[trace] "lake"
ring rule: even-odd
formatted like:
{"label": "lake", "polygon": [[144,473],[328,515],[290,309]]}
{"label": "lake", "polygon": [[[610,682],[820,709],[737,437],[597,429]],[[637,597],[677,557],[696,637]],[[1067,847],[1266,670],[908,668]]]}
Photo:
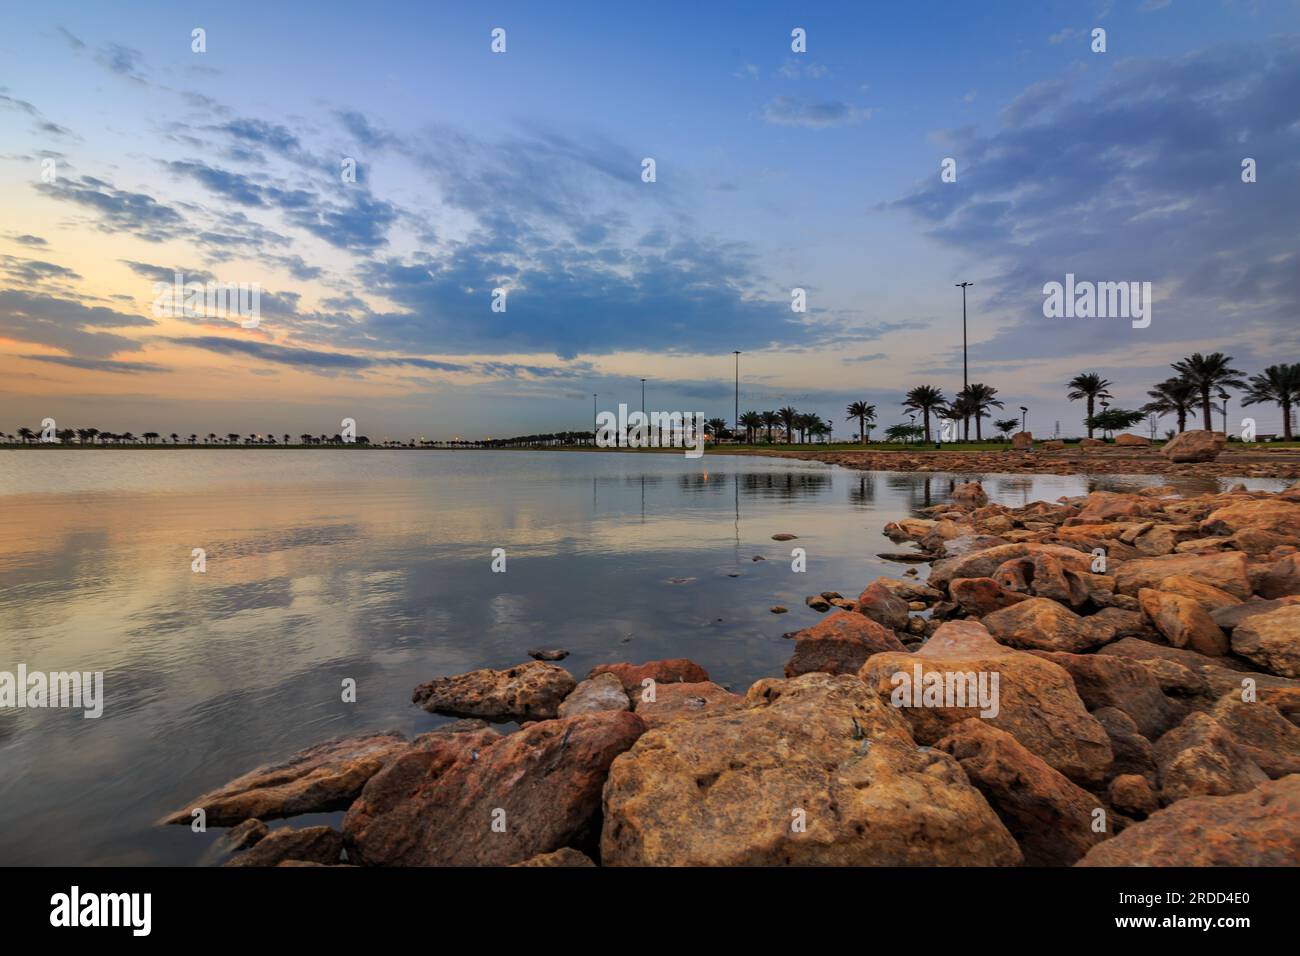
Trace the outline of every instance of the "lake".
{"label": "lake", "polygon": [[[814,463],[709,454],[693,462],[678,454],[224,449],[0,451],[0,670],[104,672],[104,716],[86,720],[78,709],[0,710],[0,864],[193,864],[205,862],[220,829],[156,828],[152,821],[234,776],[332,736],[394,727],[415,735],[445,722],[409,703],[412,687],[433,677],[527,661],[527,648],[556,645],[572,652],[562,665],[580,678],[596,663],[688,656],[737,692],[762,676],[779,676],[793,646],[781,636],[818,620],[802,598],[830,588],[853,598],[873,578],[906,570],[873,555],[898,549],[880,534],[884,524],[938,501],[964,476],[856,472]],[[991,499],[1012,505],[1165,479],[983,475]],[[791,572],[793,547],[807,550],[807,573]],[[356,703],[343,702],[343,680],[356,681]],[[505,573],[492,572],[494,549],[505,549]],[[205,552],[206,572],[192,571],[195,548]],[[333,814],[299,818],[296,823],[338,822]],[[772,541],[781,531],[798,535],[797,542]],[[1281,488],[1286,482],[1254,481],[1252,487]]]}

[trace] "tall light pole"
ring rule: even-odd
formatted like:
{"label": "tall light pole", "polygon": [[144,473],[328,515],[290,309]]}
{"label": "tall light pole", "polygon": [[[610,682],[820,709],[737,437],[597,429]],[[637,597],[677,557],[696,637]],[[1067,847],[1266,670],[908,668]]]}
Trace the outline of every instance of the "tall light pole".
{"label": "tall light pole", "polygon": [[646,379],[644,378],[640,378],[641,386],[641,409],[643,416],[645,413],[645,385]]}
{"label": "tall light pole", "polygon": [[738,431],[740,425],[739,421],[738,404],[738,361],[741,351],[737,350],[732,350],[735,357],[735,397],[734,420],[734,425]]}
{"label": "tall light pole", "polygon": [[1228,432],[1228,407],[1229,395],[1221,388],[1218,394],[1219,398],[1222,402],[1224,424],[1223,428],[1225,439]]}
{"label": "tall light pole", "polygon": [[1027,431],[1027,414],[1028,408],[1025,406],[1020,406],[1020,410],[1022,411],[1022,432]]}
{"label": "tall light pole", "polygon": [[598,418],[597,407],[597,393],[593,393],[593,447],[595,447],[597,443],[596,437],[597,435],[597,422]]}
{"label": "tall light pole", "polygon": [[967,347],[967,312],[966,289],[974,283],[968,281],[964,281],[954,285],[962,289],[963,311],[963,391],[969,386],[968,378]]}

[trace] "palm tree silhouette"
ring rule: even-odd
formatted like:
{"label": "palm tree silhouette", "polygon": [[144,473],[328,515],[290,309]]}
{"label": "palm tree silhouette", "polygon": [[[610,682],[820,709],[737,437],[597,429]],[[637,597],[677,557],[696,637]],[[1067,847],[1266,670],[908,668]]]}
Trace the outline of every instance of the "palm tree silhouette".
{"label": "palm tree silhouette", "polygon": [[902,406],[921,413],[923,418],[924,432],[924,439],[928,444],[931,440],[931,431],[930,416],[932,411],[936,411],[944,407],[946,400],[941,389],[931,385],[923,385],[915,387],[908,391]]}
{"label": "palm tree silhouette", "polygon": [[1092,439],[1094,429],[1090,423],[1094,415],[1094,409],[1095,401],[1112,397],[1107,389],[1114,383],[1101,377],[1097,372],[1080,373],[1067,383],[1067,398],[1071,401],[1086,399],[1086,406],[1087,416],[1085,422],[1087,426],[1087,437]]}
{"label": "palm tree silhouette", "polygon": [[779,415],[774,411],[763,411],[760,416],[762,423],[766,428],[766,443],[771,444],[773,440],[773,430],[775,426],[780,420]]}
{"label": "palm tree silhouette", "polygon": [[863,401],[855,401],[846,406],[847,420],[857,419],[859,424],[859,433],[860,443],[866,443],[866,430],[865,423],[868,418],[874,420],[876,413],[876,407]]}
{"label": "palm tree silhouette", "polygon": [[1278,364],[1266,368],[1262,373],[1252,376],[1249,380],[1246,394],[1241,401],[1243,405],[1274,403],[1281,407],[1283,418],[1283,437],[1285,441],[1292,441],[1291,412],[1293,404],[1300,403],[1300,364]]}
{"label": "palm tree silhouette", "polygon": [[1246,383],[1241,377],[1242,373],[1230,365],[1232,358],[1219,352],[1204,356],[1198,352],[1175,363],[1171,367],[1195,386],[1200,395],[1205,430],[1212,431],[1212,405],[1210,397],[1211,391],[1216,388],[1246,388]]}
{"label": "palm tree silhouette", "polygon": [[793,443],[795,427],[795,421],[799,414],[797,410],[789,406],[778,409],[777,413],[785,429],[786,433],[787,444]]}
{"label": "palm tree silhouette", "polygon": [[968,414],[974,418],[976,427],[976,441],[982,441],[981,424],[981,419],[987,417],[991,408],[1003,408],[1005,403],[996,398],[997,388],[981,383],[972,383],[959,393],[959,399],[963,400],[969,410]]}
{"label": "palm tree silhouette", "polygon": [[1171,413],[1177,415],[1178,433],[1186,430],[1187,416],[1195,409],[1197,388],[1185,378],[1171,377],[1146,392],[1152,400],[1141,407],[1141,411],[1147,414],[1155,414],[1160,417]]}
{"label": "palm tree silhouette", "polygon": [[747,411],[741,415],[740,422],[746,429],[746,438],[748,443],[753,443],[758,429],[762,426],[762,417],[757,411]]}

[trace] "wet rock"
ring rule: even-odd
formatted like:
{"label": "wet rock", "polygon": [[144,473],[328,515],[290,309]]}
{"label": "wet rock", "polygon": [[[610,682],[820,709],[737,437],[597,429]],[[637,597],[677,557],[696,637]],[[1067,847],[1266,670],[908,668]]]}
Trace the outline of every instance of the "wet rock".
{"label": "wet rock", "polygon": [[1124,774],[1113,778],[1108,787],[1107,796],[1111,805],[1122,813],[1140,820],[1159,810],[1159,802],[1146,777],[1135,774]]}
{"label": "wet rock", "polygon": [[853,609],[884,627],[892,629],[905,629],[909,618],[908,604],[879,582],[874,582],[861,592]]}
{"label": "wet rock", "polygon": [[796,649],[784,669],[786,678],[812,672],[855,674],[873,653],[888,650],[905,651],[894,631],[863,615],[851,612],[838,611],[818,623],[795,634]]}
{"label": "wet rock", "polygon": [[1138,597],[1141,608],[1159,632],[1175,647],[1185,647],[1208,656],[1222,656],[1229,651],[1228,638],[1202,606],[1195,599],[1171,592],[1144,588],[1139,590]]}
{"label": "wet rock", "polygon": [[1160,582],[1171,575],[1183,575],[1192,577],[1244,600],[1251,596],[1251,587],[1247,571],[1247,557],[1239,552],[1221,552],[1208,554],[1174,554],[1126,561],[1115,570],[1116,588],[1120,593],[1135,595],[1143,588],[1158,588]]}
{"label": "wet rock", "polygon": [[689,659],[678,658],[651,661],[640,664],[623,663],[599,665],[593,668],[587,675],[589,679],[603,673],[610,673],[619,678],[628,695],[640,695],[645,687],[644,683],[648,678],[657,684],[678,683],[695,683],[709,681],[709,675],[705,669]]}
{"label": "wet rock", "polygon": [[949,591],[953,599],[965,614],[982,617],[996,611],[1027,600],[1029,596],[1004,587],[991,577],[953,579],[949,584]]}
{"label": "wet rock", "polygon": [[301,828],[284,827],[270,832],[250,848],[233,856],[223,866],[228,867],[273,867],[289,861],[329,865],[338,864],[343,848],[343,837],[329,826],[313,826]]}
{"label": "wet rock", "polygon": [[1298,866],[1300,858],[1300,776],[1294,775],[1267,783],[1246,793],[1229,796],[1192,797],[1159,811],[1115,837],[1094,847],[1077,866]]}
{"label": "wet rock", "polygon": [[412,701],[430,712],[462,717],[474,717],[497,721],[532,719],[543,720],[555,717],[560,704],[576,686],[576,680],[564,669],[552,664],[534,661],[504,670],[483,669],[419,684],[413,692]]}
{"label": "wet rock", "polygon": [[1035,653],[1065,669],[1070,675],[1079,696],[1090,711],[1110,707],[1121,711],[1131,718],[1142,735],[1154,740],[1181,721],[1188,711],[1185,706],[1167,697],[1150,671],[1137,662],[1098,654],[1078,654],[1040,651]]}
{"label": "wet rock", "polygon": [[536,660],[545,661],[557,661],[565,659],[570,654],[567,650],[556,648],[535,648],[527,651],[528,656]]}
{"label": "wet rock", "polygon": [[1234,652],[1273,673],[1288,678],[1300,678],[1300,604],[1291,604],[1266,613],[1248,617],[1232,631],[1231,647]]}
{"label": "wet rock", "polygon": [[805,598],[805,603],[808,607],[821,613],[825,613],[831,609],[831,603],[820,595],[811,595]]}
{"label": "wet rock", "polygon": [[[902,682],[901,674],[914,683],[915,668],[920,667],[923,675],[934,672],[943,677],[985,673],[990,687],[993,675],[998,679],[997,715],[988,718],[988,723],[1013,735],[1022,744],[1072,780],[1086,782],[1101,779],[1113,756],[1108,737],[1101,725],[1087,713],[1068,672],[1044,658],[999,644],[978,621],[951,621],[942,624],[927,643],[915,653],[885,652],[871,656],[858,675],[887,701]],[[901,708],[918,742],[929,746],[945,735],[952,724],[981,715],[977,706],[925,706]]]}
{"label": "wet rock", "polygon": [[744,707],[744,698],[728,691],[715,683],[707,681],[698,683],[668,683],[656,686],[655,700],[649,701],[638,699],[635,710],[649,728],[654,728],[683,717],[695,717]]}
{"label": "wet rock", "polygon": [[856,678],[817,673],[786,680],[761,680],[749,690],[746,710],[675,721],[650,732],[613,764],[605,791],[601,857],[604,865],[1013,865],[1021,861],[1021,851],[951,756],[915,747],[903,718]]}
{"label": "wet rock", "polygon": [[577,714],[603,711],[630,710],[629,698],[619,678],[609,673],[603,673],[580,682],[558,707],[558,717],[570,717]]}
{"label": "wet rock", "polygon": [[771,536],[772,540],[779,541],[783,541],[796,540],[798,536],[793,534],[785,533],[778,533]]}
{"label": "wet rock", "polygon": [[978,481],[973,481],[956,486],[951,495],[951,499],[954,504],[978,508],[988,504],[988,496]]}
{"label": "wet rock", "polygon": [[325,812],[347,808],[368,780],[408,745],[404,736],[395,730],[385,733],[338,737],[306,749],[279,763],[263,765],[192,801],[183,808],[162,819],[161,824],[190,824],[193,819],[192,810],[202,808],[208,826],[233,826],[249,819],[269,820],[307,813]]}
{"label": "wet rock", "polygon": [[775,605],[769,608],[770,612],[774,614],[781,614],[788,613],[788,608],[780,605]]}
{"label": "wet rock", "polygon": [[1244,702],[1238,692],[1222,696],[1210,713],[1219,724],[1232,735],[1254,762],[1272,779],[1300,772],[1300,728],[1284,717],[1274,706],[1258,701]]}
{"label": "wet rock", "polygon": [[588,856],[570,847],[565,847],[555,851],[534,856],[523,862],[511,864],[516,867],[592,867],[596,865]]}
{"label": "wet rock", "polygon": [[1172,462],[1180,463],[1213,461],[1222,450],[1226,442],[1226,437],[1223,433],[1201,430],[1188,430],[1177,435],[1162,447],[1161,453]]}
{"label": "wet rock", "polygon": [[1166,804],[1194,796],[1219,796],[1248,791],[1268,779],[1232,735],[1207,714],[1197,712],[1188,716],[1185,721],[1155,743],[1154,753],[1158,769],[1161,799]]}
{"label": "wet rock", "polygon": [[1031,598],[984,617],[982,623],[1000,643],[1026,650],[1053,650],[1079,652],[1100,646],[1115,638],[1115,628],[1105,621],[1098,622],[1091,618],[1081,616],[1055,601],[1044,598]]}
{"label": "wet rock", "polygon": [[934,747],[955,757],[974,785],[982,792],[1018,843],[1028,866],[1069,866],[1078,860],[1095,844],[1112,834],[1092,831],[1093,812],[1100,804],[1094,796],[1071,782],[1019,743],[1014,737],[976,718],[955,724]]}
{"label": "wet rock", "polygon": [[490,733],[447,735],[412,749],[372,779],[344,818],[343,829],[351,855],[363,864],[408,866],[509,865],[591,839],[599,819],[601,791],[612,760],[630,747],[645,729],[641,718],[628,711],[603,711],[555,720],[542,720],[506,736]]}
{"label": "wet rock", "polygon": [[236,852],[251,847],[268,834],[269,829],[265,823],[257,819],[248,819],[232,828],[222,837],[221,842],[223,849],[227,852]]}

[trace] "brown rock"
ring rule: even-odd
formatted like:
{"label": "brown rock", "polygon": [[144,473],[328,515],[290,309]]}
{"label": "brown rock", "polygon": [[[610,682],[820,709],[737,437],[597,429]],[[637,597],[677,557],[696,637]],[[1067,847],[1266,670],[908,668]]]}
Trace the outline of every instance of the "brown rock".
{"label": "brown rock", "polygon": [[1128,447],[1148,447],[1152,444],[1148,438],[1138,435],[1130,433],[1122,433],[1115,436],[1114,442],[1117,446]]}
{"label": "brown rock", "polygon": [[1155,745],[1154,754],[1157,763],[1162,801],[1167,804],[1192,796],[1220,796],[1250,790],[1268,779],[1232,735],[1207,714],[1197,712],[1189,715],[1183,723],[1163,736]]}
{"label": "brown rock", "polygon": [[1079,444],[1080,448],[1084,449],[1099,448],[1104,448],[1107,444],[1104,440],[1084,437],[1084,438],[1080,439]]}
{"label": "brown rock", "polygon": [[988,504],[988,496],[978,481],[973,481],[956,486],[951,495],[951,499],[954,504],[978,508]]}
{"label": "brown rock", "polygon": [[495,721],[518,720],[545,720],[556,716],[559,705],[576,687],[576,681],[566,670],[550,663],[532,661],[504,670],[482,669],[420,684],[413,690],[412,701],[430,712],[462,717],[474,717]]}
{"label": "brown rock", "polygon": [[224,863],[224,867],[273,867],[287,861],[304,862],[326,865],[338,864],[343,847],[343,837],[327,825],[299,828],[285,827],[272,831],[250,848],[237,854]]}
{"label": "brown rock", "polygon": [[[1113,755],[1103,726],[1087,713],[1066,670],[1040,657],[999,644],[981,623],[970,621],[944,622],[927,643],[915,653],[887,652],[871,656],[858,675],[887,700],[894,699],[894,691],[914,682],[915,668],[920,667],[923,674],[937,673],[944,678],[985,673],[990,686],[994,675],[998,676],[997,715],[987,719],[990,725],[1006,731],[1056,769],[1072,779],[1082,781],[1100,780]],[[950,725],[981,714],[979,704],[947,707],[915,706],[902,708],[919,743],[932,744],[947,733]]]}
{"label": "brown rock", "polygon": [[621,680],[625,691],[630,695],[640,695],[647,679],[653,680],[656,684],[679,683],[695,683],[709,681],[709,675],[705,669],[689,659],[680,658],[652,661],[637,665],[626,663],[599,665],[593,668],[587,675],[589,679],[603,673],[612,673]]}
{"label": "brown rock", "polygon": [[1027,600],[1029,596],[1004,587],[991,577],[981,578],[956,578],[949,583],[949,590],[952,598],[966,614],[982,617],[993,612]]}
{"label": "brown rock", "polygon": [[232,826],[253,818],[267,820],[309,813],[346,809],[369,779],[407,746],[405,738],[397,730],[377,734],[338,737],[306,749],[279,763],[263,765],[192,801],[185,807],[162,819],[159,824],[189,824],[193,821],[192,809],[204,809],[207,826]]}
{"label": "brown rock", "polygon": [[892,630],[861,614],[837,611],[815,625],[797,632],[794,637],[796,644],[792,658],[785,664],[785,676],[791,677],[816,671],[833,674],[856,673],[872,654],[887,650],[904,651],[903,645]]}
{"label": "brown rock", "polygon": [[1175,554],[1125,561],[1115,570],[1116,588],[1120,593],[1135,595],[1143,588],[1157,588],[1166,577],[1173,575],[1190,576],[1244,600],[1252,595],[1247,570],[1247,557],[1239,552],[1220,552],[1208,554]]}
{"label": "brown rock", "polygon": [[511,864],[516,867],[594,867],[595,863],[588,857],[579,851],[569,847],[565,847],[549,853],[540,854],[520,863]]}
{"label": "brown rock", "polygon": [[1224,630],[1233,630],[1246,619],[1257,614],[1264,614],[1292,604],[1300,603],[1300,597],[1286,597],[1272,600],[1252,599],[1230,607],[1211,612],[1212,619]]}
{"label": "brown rock", "polygon": [[1105,729],[1111,741],[1114,757],[1108,772],[1115,775],[1137,774],[1154,781],[1157,776],[1152,745],[1147,737],[1141,734],[1135,722],[1125,712],[1113,707],[1100,707],[1091,713]]}
{"label": "brown rock", "polygon": [[1054,650],[1079,652],[1100,646],[1115,638],[1115,628],[1104,622],[1099,623],[1090,618],[1081,616],[1055,601],[1044,598],[1032,598],[985,616],[982,623],[1000,643],[1025,650]]}
{"label": "brown rock", "polygon": [[648,728],[654,728],[683,717],[693,717],[742,708],[744,704],[744,698],[728,691],[713,682],[694,683],[672,683],[657,685],[654,701],[638,699],[635,709]]}
{"label": "brown rock", "polygon": [[906,628],[909,617],[909,611],[907,603],[879,582],[874,582],[861,592],[853,609],[884,627],[899,630]]}
{"label": "brown rock", "polygon": [[982,792],[1020,846],[1027,866],[1071,866],[1094,845],[1112,834],[1092,831],[1093,811],[1098,808],[1097,798],[1075,785],[1008,734],[979,719],[969,719],[954,725],[934,747],[955,757],[974,785]]}
{"label": "brown rock", "polygon": [[630,705],[628,695],[618,677],[609,673],[603,673],[580,682],[558,707],[558,717],[569,717],[577,714],[611,710],[630,710]]}
{"label": "brown rock", "polygon": [[805,598],[805,604],[810,608],[819,612],[824,613],[830,610],[832,605],[828,600],[820,595],[811,595]]}
{"label": "brown rock", "polygon": [[1277,599],[1288,596],[1300,595],[1300,554],[1292,554],[1275,561],[1262,579],[1257,592],[1266,599]]}
{"label": "brown rock", "polygon": [[1175,647],[1186,647],[1208,656],[1222,656],[1229,651],[1229,643],[1227,637],[1201,605],[1193,599],[1176,593],[1143,588],[1138,591],[1138,598],[1143,611],[1162,635]]}
{"label": "brown rock", "polygon": [[1155,677],[1139,663],[1121,658],[1096,654],[1079,654],[1037,651],[1037,655],[1062,667],[1069,673],[1079,696],[1090,711],[1110,707],[1120,710],[1132,719],[1141,734],[1150,739],[1156,739],[1182,720],[1186,713],[1186,707],[1166,697]]}
{"label": "brown rock", "polygon": [[1002,545],[939,560],[933,565],[928,583],[934,587],[943,587],[956,578],[992,577],[1001,566],[1010,560],[1044,554],[1057,558],[1063,567],[1081,573],[1090,573],[1092,556],[1065,546],[1032,542],[1021,542]]}
{"label": "brown rock", "polygon": [[1192,797],[1159,811],[1115,837],[1095,846],[1077,866],[1300,866],[1300,776],[1293,775],[1241,794],[1217,797]]}
{"label": "brown rock", "polygon": [[1300,535],[1300,501],[1289,501],[1278,497],[1237,501],[1213,511],[1201,523],[1202,532],[1209,534],[1232,534],[1248,528],[1261,529],[1293,538]]}
{"label": "brown rock", "polygon": [[1223,608],[1242,604],[1241,599],[1225,591],[1186,575],[1171,575],[1161,580],[1158,589],[1163,592],[1176,594],[1195,600],[1208,614]]}
{"label": "brown rock", "polygon": [[1243,702],[1241,693],[1231,693],[1223,696],[1216,704],[1210,715],[1231,734],[1256,764],[1272,779],[1300,772],[1300,728],[1284,717],[1275,707],[1259,701]]}
{"label": "brown rock", "polygon": [[612,766],[605,790],[601,858],[604,865],[1013,865],[1021,861],[1020,850],[951,756],[915,747],[903,718],[856,678],[815,673],[788,680],[762,680],[749,689],[747,709],[676,721],[649,732]]}
{"label": "brown rock", "polygon": [[[1214,700],[1228,693],[1240,693],[1249,686],[1258,695],[1258,699],[1271,704],[1287,715],[1300,714],[1300,680],[1262,673],[1247,669],[1250,665],[1234,657],[1210,658],[1193,651],[1126,638],[1108,645],[1097,651],[1099,655],[1116,655],[1137,661],[1150,669],[1167,693],[1178,693],[1175,675],[1169,668],[1172,664],[1185,676],[1201,681],[1206,695]],[[1196,689],[1188,687],[1189,692],[1197,693]]]}
{"label": "brown rock", "polygon": [[536,722],[506,737],[485,732],[445,736],[413,748],[372,779],[348,812],[342,824],[351,856],[369,865],[429,866],[438,865],[508,865],[590,839],[599,818],[601,791],[611,762],[643,733],[644,722],[628,711],[600,711],[561,719]]}
{"label": "brown rock", "polygon": [[1232,631],[1231,646],[1234,652],[1273,673],[1288,678],[1300,678],[1300,604],[1290,604],[1264,614],[1249,616]]}
{"label": "brown rock", "polygon": [[1189,430],[1179,434],[1163,446],[1161,453],[1172,462],[1202,462],[1213,461],[1222,450],[1226,442],[1224,433],[1201,430]]}
{"label": "brown rock", "polygon": [[536,660],[547,661],[557,661],[565,659],[570,654],[567,650],[556,648],[534,648],[527,651],[528,656]]}
{"label": "brown rock", "polygon": [[1028,451],[1032,450],[1034,441],[1032,433],[1027,431],[1022,431],[1014,434],[1011,439],[1011,450],[1016,451]]}
{"label": "brown rock", "polygon": [[1113,778],[1108,787],[1108,799],[1111,805],[1122,813],[1140,819],[1145,818],[1159,809],[1159,802],[1146,777],[1135,774],[1123,774]]}

